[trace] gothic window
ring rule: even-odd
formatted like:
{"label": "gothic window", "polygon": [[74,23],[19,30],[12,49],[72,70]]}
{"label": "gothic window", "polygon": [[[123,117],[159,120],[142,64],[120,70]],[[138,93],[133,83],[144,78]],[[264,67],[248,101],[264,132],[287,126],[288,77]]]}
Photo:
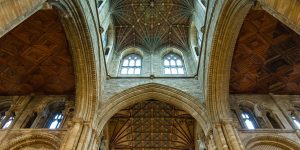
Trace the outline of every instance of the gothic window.
{"label": "gothic window", "polygon": [[61,113],[54,113],[56,114],[52,114],[51,121],[50,119],[49,129],[55,129],[59,128],[63,119],[63,114]]}
{"label": "gothic window", "polygon": [[255,117],[253,113],[250,109],[246,108],[241,108],[241,114],[240,114],[241,116],[240,117],[243,127],[249,129],[254,129],[259,128],[259,126]]}
{"label": "gothic window", "polygon": [[11,115],[8,119],[8,121],[7,119],[4,125],[3,125],[2,129],[6,129],[7,128],[12,124],[14,119],[15,119],[15,118],[14,114],[12,117]]}
{"label": "gothic window", "polygon": [[63,111],[65,107],[64,108],[64,103],[54,103],[56,104],[52,104],[49,108],[49,115],[48,115],[46,123],[45,122],[44,127],[51,129],[55,129],[60,128],[60,127],[62,124],[64,117]]}
{"label": "gothic window", "polygon": [[130,54],[126,56],[123,59],[121,69],[121,74],[126,75],[137,75],[141,74],[142,64],[142,59],[139,55],[135,54]]}
{"label": "gothic window", "polygon": [[0,128],[5,129],[9,127],[13,122],[13,121],[15,117],[13,112],[12,115],[8,116],[7,117],[5,113],[9,110],[9,107],[5,107],[1,109],[0,114],[0,119],[1,125],[0,123]]}
{"label": "gothic window", "polygon": [[185,73],[184,70],[184,65],[181,57],[178,55],[174,53],[170,53],[165,56],[164,55],[163,62],[164,70],[164,74],[172,74],[177,75],[177,74],[181,75]]}
{"label": "gothic window", "polygon": [[267,112],[266,115],[271,124],[274,129],[281,129],[282,128],[280,124],[278,122],[276,116],[273,116],[275,115],[270,113],[270,112]]}
{"label": "gothic window", "polygon": [[300,120],[295,116],[293,116],[291,117],[294,123],[299,130],[300,128]]}

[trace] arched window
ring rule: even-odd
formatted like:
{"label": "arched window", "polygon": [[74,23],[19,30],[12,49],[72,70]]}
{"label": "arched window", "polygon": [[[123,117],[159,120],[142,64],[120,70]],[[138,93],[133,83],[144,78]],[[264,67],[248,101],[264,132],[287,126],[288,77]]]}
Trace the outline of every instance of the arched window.
{"label": "arched window", "polygon": [[300,108],[299,107],[295,107],[295,110],[291,112],[290,116],[295,126],[299,129],[300,129],[300,118],[298,116],[300,115],[298,115]]}
{"label": "arched window", "polygon": [[55,129],[59,128],[63,119],[63,114],[61,113],[55,113],[57,114],[53,114],[51,119],[50,122],[49,129]]}
{"label": "arched window", "polygon": [[121,74],[126,75],[136,75],[141,74],[142,64],[142,59],[139,55],[135,54],[130,54],[126,56],[123,59],[121,69]]}
{"label": "arched window", "polygon": [[163,59],[164,73],[165,74],[175,74],[173,75],[180,74],[185,74],[184,69],[184,65],[181,57],[178,55],[174,53],[170,53],[166,55],[165,55]]}
{"label": "arched window", "polygon": [[241,108],[240,111],[241,109],[241,114],[240,114],[241,116],[240,117],[243,127],[249,129],[254,129],[259,128],[259,126],[255,117],[253,113],[250,109],[246,108]]}
{"label": "arched window", "polygon": [[14,119],[15,119],[14,115],[13,115],[9,117],[8,120],[7,119],[5,123],[2,128],[2,129],[6,129],[7,128],[12,124]]}
{"label": "arched window", "polygon": [[5,113],[9,110],[9,107],[5,107],[3,108],[2,108],[0,112],[1,126],[2,129],[6,129],[7,128],[12,124],[14,119],[15,119],[15,116],[13,112],[12,114],[8,116],[7,117]]}
{"label": "arched window", "polygon": [[61,125],[63,121],[64,117],[63,111],[65,107],[64,108],[64,103],[56,103],[49,106],[49,114],[47,118],[47,120],[44,126],[45,127],[51,129],[55,129],[60,128]]}

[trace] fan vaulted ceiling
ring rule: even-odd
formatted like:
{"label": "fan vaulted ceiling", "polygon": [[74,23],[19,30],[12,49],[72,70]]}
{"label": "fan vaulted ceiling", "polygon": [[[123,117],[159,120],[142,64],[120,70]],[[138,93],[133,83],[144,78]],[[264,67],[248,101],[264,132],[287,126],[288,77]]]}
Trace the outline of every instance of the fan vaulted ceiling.
{"label": "fan vaulted ceiling", "polygon": [[153,50],[158,49],[165,46],[172,46],[177,47],[183,49],[188,49],[188,36],[189,32],[190,22],[194,9],[193,0],[110,0],[113,20],[115,26],[116,34],[116,46],[117,50],[121,50],[128,47],[133,46],[138,46],[148,50]]}

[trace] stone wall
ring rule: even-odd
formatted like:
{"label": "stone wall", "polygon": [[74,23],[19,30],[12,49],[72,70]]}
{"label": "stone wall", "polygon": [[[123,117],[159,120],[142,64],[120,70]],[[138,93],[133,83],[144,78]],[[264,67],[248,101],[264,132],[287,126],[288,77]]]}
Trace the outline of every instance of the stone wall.
{"label": "stone wall", "polygon": [[189,94],[202,103],[204,102],[202,93],[198,90],[200,85],[199,85],[197,80],[193,78],[157,78],[153,79],[145,78],[121,78],[117,79],[111,79],[106,82],[104,88],[105,91],[102,98],[102,102],[108,102],[109,98],[110,98],[116,94],[121,92],[127,89],[142,85],[149,83],[156,83],[166,85],[180,90]]}
{"label": "stone wall", "polygon": [[[12,123],[8,128],[0,130],[0,147],[2,148],[11,146],[15,146],[19,143],[25,143],[29,141],[33,142],[30,146],[25,148],[35,148],[34,143],[38,145],[40,144],[44,146],[45,149],[55,149],[58,147],[71,123],[74,113],[74,96],[0,96],[0,106],[10,106],[6,114],[6,119],[9,114],[14,114],[14,119]],[[51,130],[43,127],[49,115],[48,106],[57,103],[64,103],[64,108],[63,112],[64,116],[60,129]],[[34,112],[37,114],[30,128],[24,128]],[[47,140],[49,145],[52,139],[54,143],[47,146]],[[3,119],[1,123],[3,124]]]}
{"label": "stone wall", "polygon": [[[299,129],[294,125],[290,115],[288,112],[291,110],[295,103],[300,102],[300,97],[297,95],[272,95],[274,94],[266,95],[249,95],[231,94],[230,99],[231,109],[235,109],[235,107],[244,106],[250,107],[254,107],[254,113],[259,123],[260,121],[265,123],[261,123],[261,127],[254,130],[244,129],[241,127],[239,119],[237,118],[239,114],[231,114],[234,119],[234,123],[238,130],[238,133],[243,143],[247,147],[248,142],[258,137],[276,137],[286,139],[287,141],[291,141],[300,144]],[[281,129],[273,129],[268,120],[264,116],[265,111],[271,112],[277,116],[280,124],[284,127]]]}

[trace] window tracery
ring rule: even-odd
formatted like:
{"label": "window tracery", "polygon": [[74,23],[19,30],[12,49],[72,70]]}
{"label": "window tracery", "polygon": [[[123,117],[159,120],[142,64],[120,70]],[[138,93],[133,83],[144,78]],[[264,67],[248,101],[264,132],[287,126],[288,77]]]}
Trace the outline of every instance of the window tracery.
{"label": "window tracery", "polygon": [[121,74],[124,75],[137,75],[141,74],[142,64],[142,60],[141,56],[140,56],[136,54],[130,54],[126,56],[123,59],[121,69]]}
{"label": "window tracery", "polygon": [[184,68],[184,64],[182,58],[178,55],[174,53],[170,53],[165,56],[164,56],[163,60],[164,72],[164,74],[182,75],[185,74]]}

